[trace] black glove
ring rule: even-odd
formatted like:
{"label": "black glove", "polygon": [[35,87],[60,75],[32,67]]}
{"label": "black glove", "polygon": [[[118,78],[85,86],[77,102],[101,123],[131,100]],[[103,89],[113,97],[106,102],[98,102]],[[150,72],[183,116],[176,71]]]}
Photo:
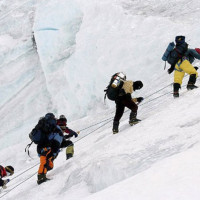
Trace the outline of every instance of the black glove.
{"label": "black glove", "polygon": [[197,69],[198,71],[198,67],[197,66],[194,67],[196,71]]}
{"label": "black glove", "polygon": [[175,65],[171,65],[171,66],[168,70],[168,74],[170,74],[174,71],[175,67]]}
{"label": "black glove", "polygon": [[138,103],[140,103],[145,99],[142,97],[138,97],[137,100]]}
{"label": "black glove", "polygon": [[170,74],[175,70],[173,68],[169,68],[168,70],[168,74]]}
{"label": "black glove", "polygon": [[74,133],[75,138],[79,136],[77,135],[81,132],[79,131],[78,131]]}

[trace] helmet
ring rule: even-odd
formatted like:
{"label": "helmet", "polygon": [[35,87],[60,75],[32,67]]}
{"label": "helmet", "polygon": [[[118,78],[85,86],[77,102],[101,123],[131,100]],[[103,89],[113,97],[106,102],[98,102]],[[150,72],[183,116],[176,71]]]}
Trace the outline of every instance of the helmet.
{"label": "helmet", "polygon": [[6,166],[5,168],[6,172],[10,174],[11,175],[15,174],[14,173],[14,168],[11,166]]}

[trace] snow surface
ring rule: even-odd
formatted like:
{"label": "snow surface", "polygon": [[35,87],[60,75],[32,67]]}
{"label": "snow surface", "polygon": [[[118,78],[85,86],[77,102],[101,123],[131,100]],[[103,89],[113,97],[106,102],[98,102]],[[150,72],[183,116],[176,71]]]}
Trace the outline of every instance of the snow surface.
{"label": "snow surface", "polygon": [[[161,60],[163,52],[168,44],[178,34],[185,35],[191,49],[199,46],[199,15],[200,6],[199,2],[194,0],[178,0],[174,1],[154,0],[143,1],[139,0],[86,0],[61,0],[57,3],[53,0],[27,1],[12,0],[8,1],[2,0],[0,4],[0,95],[0,112],[1,116],[0,125],[0,149],[1,165],[11,165],[15,166],[15,172],[6,190],[1,190],[0,199],[38,199],[96,200],[100,199],[109,200],[133,200],[199,200],[200,192],[200,162],[198,158],[200,154],[200,115],[199,111],[200,101],[199,89],[187,92],[185,88],[189,76],[184,79],[179,99],[173,99],[171,93],[172,89],[173,75],[169,75],[163,70],[164,64]],[[61,151],[55,162],[55,168],[47,174],[52,180],[39,186],[36,184],[39,159],[35,150],[36,146],[32,145],[30,149],[31,159],[23,150],[29,142],[28,134],[41,116],[47,112],[53,112],[58,116],[63,113],[67,116],[69,127],[75,130],[81,130],[79,137],[71,140],[75,143],[75,154],[73,159],[65,161],[65,150]],[[127,109],[121,121],[119,134],[113,135],[111,130],[115,103],[108,101],[104,104],[104,90],[107,85],[112,74],[119,71],[125,71],[129,80],[141,80],[145,83],[141,91],[137,91],[134,96],[144,96],[145,100],[139,107],[138,118],[143,119],[141,123],[131,128],[128,124],[129,111]],[[33,44],[32,38],[34,33],[37,49]],[[196,61],[197,67],[200,62]],[[199,78],[196,85],[200,83]]]}

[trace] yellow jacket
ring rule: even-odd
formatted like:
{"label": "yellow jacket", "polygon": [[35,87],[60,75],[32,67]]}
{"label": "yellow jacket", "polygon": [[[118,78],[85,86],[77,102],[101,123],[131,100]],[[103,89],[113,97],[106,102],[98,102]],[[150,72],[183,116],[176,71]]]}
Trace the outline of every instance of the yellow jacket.
{"label": "yellow jacket", "polygon": [[131,95],[132,94],[134,90],[133,85],[134,82],[129,80],[125,81],[124,82],[124,83],[122,87],[123,93],[124,94],[119,96],[122,96],[128,94],[130,94],[130,96],[132,99],[132,101],[136,103],[137,102],[137,98],[132,98]]}

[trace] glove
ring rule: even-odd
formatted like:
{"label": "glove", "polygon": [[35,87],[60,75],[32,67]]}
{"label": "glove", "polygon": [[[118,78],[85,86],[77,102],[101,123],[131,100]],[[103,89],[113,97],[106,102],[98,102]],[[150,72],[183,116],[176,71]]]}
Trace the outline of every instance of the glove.
{"label": "glove", "polygon": [[11,181],[9,180],[11,179],[7,179],[5,180],[4,181],[4,186],[3,184],[2,188],[5,189],[7,188],[6,184]]}
{"label": "glove", "polygon": [[175,70],[173,68],[169,68],[168,70],[168,74],[170,74]]}
{"label": "glove", "polygon": [[198,67],[197,66],[194,67],[196,71],[197,69],[198,71]]}
{"label": "glove", "polygon": [[175,65],[171,65],[171,66],[168,70],[168,74],[170,74],[174,71],[175,67]]}
{"label": "glove", "polygon": [[143,97],[139,97],[138,99],[137,97],[137,102],[140,103],[145,99]]}
{"label": "glove", "polygon": [[78,131],[74,133],[75,138],[79,136],[77,135],[81,132]]}

